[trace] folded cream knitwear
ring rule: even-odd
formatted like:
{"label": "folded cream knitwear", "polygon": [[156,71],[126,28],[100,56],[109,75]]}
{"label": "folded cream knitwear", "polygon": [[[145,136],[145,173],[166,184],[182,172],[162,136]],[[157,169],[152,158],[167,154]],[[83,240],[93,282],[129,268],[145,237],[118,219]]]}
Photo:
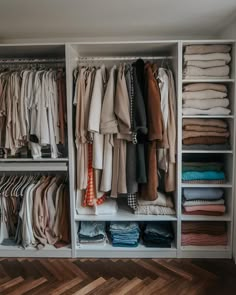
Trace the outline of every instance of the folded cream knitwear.
{"label": "folded cream knitwear", "polygon": [[227,96],[227,92],[223,92],[212,90],[203,90],[201,91],[184,91],[182,95],[183,99],[204,99],[221,98],[225,98]]}
{"label": "folded cream knitwear", "polygon": [[192,84],[188,84],[183,86],[183,91],[198,91],[209,90],[213,90],[223,92],[227,92],[227,88],[226,86],[222,84],[208,83],[194,83]]}
{"label": "folded cream knitwear", "polygon": [[209,80],[213,79],[215,80],[219,79],[220,80],[229,79],[229,75],[225,76],[212,76],[200,75],[194,76],[196,75],[192,76],[194,75],[184,75],[184,79],[187,80],[203,80],[201,79]]}
{"label": "folded cream knitwear", "polygon": [[140,206],[151,205],[156,206],[160,206],[174,208],[174,205],[172,200],[170,196],[167,196],[160,192],[157,192],[158,197],[157,198],[156,200],[152,201],[148,201],[140,199],[138,199],[138,203]]}
{"label": "folded cream knitwear", "polygon": [[200,45],[187,45],[185,48],[185,54],[201,54],[218,53],[226,53],[230,52],[231,48],[231,46],[223,44],[219,44],[205,45],[206,44],[202,45],[202,44]]}
{"label": "folded cream knitwear", "polygon": [[175,210],[172,208],[159,206],[153,205],[146,205],[142,206],[138,205],[135,211],[135,214],[140,215],[173,215],[175,214]]}
{"label": "folded cream knitwear", "polygon": [[216,107],[228,107],[229,105],[229,100],[224,98],[225,99],[209,99],[201,100],[191,99],[183,100],[183,108],[188,107],[201,109],[205,110],[206,109],[210,109]]}
{"label": "folded cream knitwear", "polygon": [[187,66],[193,66],[201,68],[209,68],[214,67],[223,66],[227,64],[226,61],[222,60],[215,60],[205,61],[201,61],[189,60],[191,61],[186,61],[185,64]]}
{"label": "folded cream knitwear", "polygon": [[182,137],[183,139],[197,137],[201,137],[205,136],[208,137],[212,136],[223,137],[228,138],[230,133],[228,132],[206,132],[190,131],[186,131],[184,130],[182,134]]}
{"label": "folded cream knitwear", "polygon": [[216,107],[208,109],[206,109],[190,108],[186,107],[182,109],[183,116],[184,115],[229,115],[231,111],[232,110],[222,107]]}
{"label": "folded cream knitwear", "polygon": [[230,69],[228,65],[223,66],[215,67],[203,69],[198,67],[192,66],[186,66],[184,69],[184,75],[189,76],[212,76],[217,77],[228,76],[230,71]]}
{"label": "folded cream knitwear", "polygon": [[191,118],[187,119],[183,119],[182,124],[182,126],[191,125],[208,126],[213,126],[223,128],[227,128],[227,124],[224,120],[218,119],[202,119],[194,118]]}
{"label": "folded cream knitwear", "polygon": [[197,60],[202,61],[219,60],[223,60],[227,62],[228,64],[231,60],[231,57],[229,53],[211,53],[207,54],[184,54],[184,61]]}

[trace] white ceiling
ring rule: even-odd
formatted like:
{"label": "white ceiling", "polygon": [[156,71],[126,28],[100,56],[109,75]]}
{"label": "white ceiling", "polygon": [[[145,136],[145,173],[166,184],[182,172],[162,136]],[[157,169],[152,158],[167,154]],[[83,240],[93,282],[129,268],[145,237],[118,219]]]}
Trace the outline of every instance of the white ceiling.
{"label": "white ceiling", "polygon": [[158,36],[165,38],[183,37],[212,36],[216,35],[232,21],[236,11],[236,0],[0,0],[0,39],[15,39],[60,38],[64,39],[77,38],[117,38],[121,39],[134,38],[148,38]]}

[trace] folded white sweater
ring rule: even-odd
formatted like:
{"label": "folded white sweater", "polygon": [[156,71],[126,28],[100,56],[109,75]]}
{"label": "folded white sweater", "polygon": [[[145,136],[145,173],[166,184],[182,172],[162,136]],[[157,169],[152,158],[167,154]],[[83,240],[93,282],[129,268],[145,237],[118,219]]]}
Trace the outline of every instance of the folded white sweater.
{"label": "folded white sweater", "polygon": [[210,109],[205,110],[194,108],[186,108],[188,107],[184,108],[183,109],[182,111],[183,115],[229,115],[231,111],[230,109],[225,108],[221,107],[217,107]]}
{"label": "folded white sweater", "polygon": [[183,96],[182,94],[183,99],[206,99],[219,98],[223,98],[227,96],[227,94],[226,92],[222,92],[213,90],[205,90],[201,91],[187,91],[183,92]]}
{"label": "folded white sweater", "polygon": [[224,60],[216,60],[204,61],[200,61],[190,60],[185,63],[186,66],[195,66],[201,68],[209,68],[213,67],[222,66],[226,65],[226,61]]}
{"label": "folded white sweater", "polygon": [[203,99],[205,100],[191,99],[183,100],[183,108],[189,107],[192,108],[203,109],[201,110],[210,109],[216,107],[224,107],[224,108],[229,106],[229,99],[224,98],[220,98],[218,99]]}
{"label": "folded white sweater", "polygon": [[186,66],[184,69],[184,75],[191,76],[202,76],[200,75],[207,76],[220,77],[229,75],[230,69],[228,65],[226,65],[224,66],[214,67],[205,69],[193,66]]}
{"label": "folded white sweater", "polygon": [[223,60],[229,63],[231,59],[231,57],[229,53],[210,53],[208,54],[184,54],[184,61],[195,60],[205,61],[214,60]]}

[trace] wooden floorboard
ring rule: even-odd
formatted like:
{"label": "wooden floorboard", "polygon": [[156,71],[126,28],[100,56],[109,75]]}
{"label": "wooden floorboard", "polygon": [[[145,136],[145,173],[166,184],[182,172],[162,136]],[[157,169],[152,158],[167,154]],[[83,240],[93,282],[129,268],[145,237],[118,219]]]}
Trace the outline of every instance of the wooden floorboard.
{"label": "wooden floorboard", "polygon": [[209,295],[213,294],[236,295],[236,266],[231,260],[203,259],[91,259],[43,259],[21,258],[19,259],[7,258],[5,259],[0,259],[0,295],[89,295],[149,295],[153,294],[163,295],[167,294],[174,295]]}

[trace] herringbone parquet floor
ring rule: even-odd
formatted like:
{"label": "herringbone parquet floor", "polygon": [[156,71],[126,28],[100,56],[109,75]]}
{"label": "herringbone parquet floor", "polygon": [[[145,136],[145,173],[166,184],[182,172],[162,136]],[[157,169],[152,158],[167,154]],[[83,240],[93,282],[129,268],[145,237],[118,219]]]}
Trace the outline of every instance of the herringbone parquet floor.
{"label": "herringbone parquet floor", "polygon": [[200,295],[222,294],[227,295],[236,294],[236,267],[232,261],[228,260],[187,260],[165,259],[59,259],[0,259],[0,295],[18,295],[22,294],[33,295],[66,294],[87,295],[121,295],[126,294],[133,295],[147,295],[152,294],[159,295],[163,294]]}

